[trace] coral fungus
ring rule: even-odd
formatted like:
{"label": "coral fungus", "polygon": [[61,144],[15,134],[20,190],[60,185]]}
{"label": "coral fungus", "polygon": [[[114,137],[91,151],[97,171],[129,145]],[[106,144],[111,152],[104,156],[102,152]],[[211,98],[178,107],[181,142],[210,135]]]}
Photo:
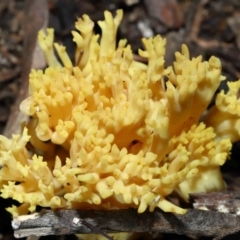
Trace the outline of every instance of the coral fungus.
{"label": "coral fungus", "polygon": [[[224,78],[221,74],[221,64],[219,58],[211,57],[209,61],[202,61],[201,57],[190,59],[188,48],[183,44],[182,53],[177,52],[173,67],[164,68],[164,60],[166,40],[158,36],[143,40],[144,50],[139,50],[139,55],[147,59],[147,64],[134,60],[131,48],[124,39],[116,43],[116,33],[122,18],[122,11],[118,10],[114,19],[110,12],[105,12],[105,21],[98,22],[102,31],[101,38],[93,33],[94,24],[86,14],[75,23],[77,31],[73,31],[73,40],[76,44],[75,63],[71,61],[64,47],[53,43],[54,35],[52,29],[39,33],[39,43],[46,57],[49,67],[44,71],[32,70],[29,77],[29,97],[22,102],[20,107],[21,111],[31,117],[20,135],[13,135],[11,140],[1,136],[0,153],[0,182],[2,197],[14,199],[23,204],[19,207],[14,207],[7,209],[14,215],[34,211],[37,205],[53,208],[94,209],[138,208],[140,214],[148,208],[152,211],[156,206],[165,211],[183,214],[186,210],[176,206],[165,198],[175,190],[186,200],[191,192],[220,190],[226,187],[218,167],[225,162],[231,148],[230,137],[217,138],[215,129],[199,122],[201,115],[205,111],[220,83]],[[223,101],[220,94],[218,102]],[[55,49],[59,58],[54,55]]]}

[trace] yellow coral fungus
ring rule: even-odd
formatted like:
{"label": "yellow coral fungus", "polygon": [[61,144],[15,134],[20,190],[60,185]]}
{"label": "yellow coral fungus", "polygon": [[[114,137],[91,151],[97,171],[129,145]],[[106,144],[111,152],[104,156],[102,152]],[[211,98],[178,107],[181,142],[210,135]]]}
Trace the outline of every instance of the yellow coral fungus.
{"label": "yellow coral fungus", "polygon": [[[122,18],[122,11],[118,10],[114,19],[110,12],[105,12],[105,20],[98,23],[102,31],[101,39],[93,33],[94,24],[86,14],[76,22],[77,31],[73,31],[73,40],[77,46],[74,64],[72,63],[64,47],[53,43],[53,30],[48,30],[46,34],[41,31],[39,35],[39,42],[48,62],[49,66],[45,71],[32,71],[29,77],[29,97],[22,102],[20,107],[21,111],[31,117],[21,134],[9,140],[1,136],[0,153],[0,181],[2,185],[1,193],[4,198],[10,197],[23,204],[20,208],[13,207],[8,209],[13,215],[21,214],[25,211],[34,211],[37,205],[53,208],[98,209],[110,209],[135,207],[140,214],[148,208],[152,211],[156,206],[166,211],[182,214],[187,211],[167,201],[166,197],[175,190],[186,200],[190,192],[218,190],[223,189],[225,185],[220,173],[219,166],[225,162],[231,147],[230,139],[217,140],[213,128],[207,128],[203,123],[199,124],[199,118],[208,105],[220,83],[224,79],[221,75],[221,62],[213,56],[209,61],[202,62],[201,57],[190,59],[187,47],[183,44],[182,53],[177,53],[174,67],[164,68],[164,60],[166,40],[158,36],[148,39],[143,39],[144,50],[139,50],[139,54],[149,60],[146,65],[133,59],[131,48],[124,39],[116,43],[116,32]],[[54,46],[59,56],[60,63],[54,55]]]}
{"label": "yellow coral fungus", "polygon": [[239,94],[240,84],[240,80],[233,82],[227,82],[229,90],[225,94],[223,90],[216,96],[216,105],[212,107],[204,117],[204,121],[210,126],[214,126],[215,130],[219,139],[224,139],[229,138],[233,142],[240,140],[240,103]]}

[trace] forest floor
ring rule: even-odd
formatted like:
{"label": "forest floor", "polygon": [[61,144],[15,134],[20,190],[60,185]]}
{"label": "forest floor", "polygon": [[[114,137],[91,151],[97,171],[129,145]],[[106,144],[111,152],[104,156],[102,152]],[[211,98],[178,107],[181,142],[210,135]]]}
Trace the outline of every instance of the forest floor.
{"label": "forest floor", "polygon": [[[15,115],[18,111],[19,102],[27,93],[27,78],[30,68],[45,68],[45,61],[35,48],[36,40],[36,31],[46,25],[55,29],[56,39],[67,47],[69,54],[73,57],[75,47],[71,40],[71,32],[74,28],[74,22],[85,13],[95,22],[102,20],[104,10],[109,10],[114,13],[119,8],[124,9],[124,17],[118,33],[118,39],[126,38],[132,47],[135,54],[142,45],[141,38],[160,34],[167,39],[165,66],[173,64],[175,51],[180,51],[182,43],[188,44],[192,58],[201,54],[206,61],[213,55],[221,59],[223,74],[229,82],[240,79],[240,0],[223,1],[213,0],[140,0],[84,0],[49,0],[47,5],[39,4],[37,9],[29,9],[29,0],[0,0],[0,134],[10,135],[14,132],[12,128],[12,119],[16,120]],[[235,191],[239,190],[238,183],[240,179],[240,164],[236,162],[240,157],[240,146],[238,142],[233,147],[232,162],[222,170],[230,189]],[[5,207],[9,205],[9,201],[0,199],[0,239],[14,239],[10,224],[10,216],[4,211]],[[161,239],[193,239],[189,236],[176,236],[164,234]],[[222,83],[218,91],[226,88],[226,83]],[[100,33],[100,29],[96,24],[95,31]],[[45,16],[42,20],[41,13]]]}

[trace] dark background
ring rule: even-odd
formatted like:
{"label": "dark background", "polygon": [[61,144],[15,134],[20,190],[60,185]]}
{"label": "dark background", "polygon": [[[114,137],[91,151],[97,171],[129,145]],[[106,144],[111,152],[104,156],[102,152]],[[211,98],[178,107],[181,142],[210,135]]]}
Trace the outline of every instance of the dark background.
{"label": "dark background", "polygon": [[[116,9],[122,8],[124,12],[124,17],[118,32],[118,39],[126,38],[131,45],[135,55],[140,47],[142,49],[141,38],[159,34],[167,38],[166,67],[174,62],[174,53],[180,50],[182,43],[187,43],[192,57],[202,55],[204,59],[209,59],[212,54],[221,59],[224,74],[231,81],[240,79],[240,0],[234,0],[163,0],[88,0],[49,0],[47,5],[41,4],[37,8],[29,10],[29,3],[35,0],[0,0],[0,135],[7,131],[6,127],[11,112],[17,111],[18,106],[15,102],[18,96],[27,91],[26,77],[29,69],[25,65],[29,61],[28,56],[32,57],[35,65],[44,67],[44,60],[38,56],[31,56],[32,52],[31,44],[36,43],[36,35],[31,33],[39,26],[37,21],[39,13],[47,12],[49,16],[43,16],[44,20],[41,24],[55,28],[56,40],[66,46],[72,59],[75,47],[72,41],[71,32],[74,28],[74,22],[86,12],[94,22],[103,19],[103,10],[109,10],[115,14]],[[224,177],[228,184],[230,190],[239,191],[238,183],[240,178],[239,169],[239,143],[235,143],[233,148],[231,160],[223,169]],[[0,199],[0,239],[13,239],[10,222],[11,218],[4,210],[6,206],[10,206],[12,202]],[[156,239],[196,239],[189,236],[178,236],[164,234]],[[226,89],[226,83],[222,83],[219,90]],[[96,24],[95,31],[100,33],[100,29]],[[69,240],[76,237],[68,236]],[[24,41],[30,44],[24,46]],[[55,239],[53,236],[47,238]],[[37,0],[41,3],[45,1]]]}

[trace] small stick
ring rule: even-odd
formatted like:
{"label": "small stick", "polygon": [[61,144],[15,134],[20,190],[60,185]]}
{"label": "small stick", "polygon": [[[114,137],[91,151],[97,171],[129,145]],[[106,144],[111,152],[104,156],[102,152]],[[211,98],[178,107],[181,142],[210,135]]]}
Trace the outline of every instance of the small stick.
{"label": "small stick", "polygon": [[[240,218],[228,213],[223,213],[211,211],[206,211],[195,209],[189,209],[187,213],[183,215],[179,215],[171,213],[166,213],[158,209],[153,212],[145,212],[141,214],[138,214],[136,209],[128,209],[124,210],[111,210],[107,211],[99,210],[84,210],[80,211],[72,210],[58,210],[56,211],[46,210],[42,212],[26,216],[20,216],[13,219],[12,224],[14,231],[14,235],[16,238],[20,238],[32,235],[40,236],[53,235],[84,234],[95,233],[99,233],[134,232],[170,233],[182,235],[209,236],[213,237],[222,236],[235,232],[239,229],[240,223]],[[76,224],[76,219],[80,219],[82,224]]]}

